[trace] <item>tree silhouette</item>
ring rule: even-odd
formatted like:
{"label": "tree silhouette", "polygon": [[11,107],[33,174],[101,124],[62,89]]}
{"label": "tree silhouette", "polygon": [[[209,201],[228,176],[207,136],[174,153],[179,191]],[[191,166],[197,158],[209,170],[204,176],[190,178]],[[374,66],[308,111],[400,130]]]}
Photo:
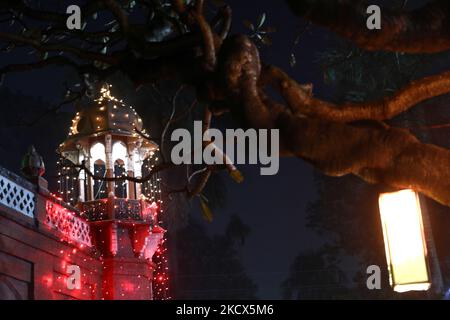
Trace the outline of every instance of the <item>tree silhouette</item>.
{"label": "tree silhouette", "polygon": [[[177,254],[175,263],[179,266],[176,273],[171,275],[174,288],[174,296],[178,299],[256,299],[257,288],[255,284],[246,273],[241,261],[239,253],[239,246],[229,234],[209,236],[203,225],[194,218],[190,218],[187,226],[177,232],[176,243]],[[232,229],[238,219],[235,216],[230,223],[228,230]]]}

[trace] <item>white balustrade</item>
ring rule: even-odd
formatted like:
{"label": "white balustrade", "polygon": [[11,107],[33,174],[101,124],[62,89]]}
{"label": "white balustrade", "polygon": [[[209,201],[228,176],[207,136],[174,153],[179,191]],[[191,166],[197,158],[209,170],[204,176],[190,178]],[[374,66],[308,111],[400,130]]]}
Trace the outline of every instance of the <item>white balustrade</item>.
{"label": "white balustrade", "polygon": [[0,203],[9,208],[17,211],[31,218],[34,218],[35,200],[35,194],[8,178],[0,174]]}

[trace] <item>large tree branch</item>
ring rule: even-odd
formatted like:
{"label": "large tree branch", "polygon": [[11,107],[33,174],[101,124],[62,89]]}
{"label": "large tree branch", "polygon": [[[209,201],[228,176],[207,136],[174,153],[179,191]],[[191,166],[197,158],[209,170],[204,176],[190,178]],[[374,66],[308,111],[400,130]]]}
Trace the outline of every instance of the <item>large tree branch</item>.
{"label": "large tree branch", "polygon": [[[419,102],[448,92],[450,87],[450,73],[446,73],[415,81],[394,95],[376,103],[333,105],[312,97],[312,87],[300,85],[276,68],[262,68],[257,48],[247,36],[226,37],[224,41],[207,23],[201,10],[202,0],[195,6],[184,6],[178,9],[185,14],[194,9],[197,26],[189,25],[195,31],[185,36],[160,44],[137,45],[132,48],[109,56],[59,44],[43,44],[32,38],[0,33],[0,39],[31,46],[40,51],[59,51],[86,60],[95,60],[115,65],[138,84],[153,82],[165,78],[178,79],[197,88],[197,100],[210,106],[204,116],[207,129],[212,115],[230,111],[246,127],[273,129],[280,129],[281,135],[280,146],[282,154],[301,158],[309,162],[325,173],[331,175],[354,174],[369,182],[385,183],[395,188],[413,188],[450,207],[450,150],[422,143],[407,131],[389,127],[379,122],[351,124],[355,120],[382,120],[390,118],[406,110]],[[418,11],[407,14],[386,14],[383,31],[369,35],[369,40],[363,40],[364,30],[343,28],[338,31],[351,37],[350,29],[356,42],[365,47],[416,52],[435,52],[449,46],[448,27],[448,3],[441,1],[435,1]],[[343,21],[354,27],[361,14],[353,11],[356,1],[334,1],[334,5],[340,23],[331,15],[321,16],[319,11],[304,11],[305,15],[333,28],[339,28]],[[191,195],[201,192],[212,170],[222,167],[209,167],[196,180],[196,185],[186,189]],[[266,90],[265,84],[271,84],[287,102],[286,106],[274,101]],[[323,7],[326,2],[305,0],[301,2],[314,9]],[[411,22],[422,22],[417,25],[417,30],[412,33]],[[423,23],[431,17],[435,20],[428,26]],[[419,34],[423,36],[423,42],[417,43]],[[349,8],[350,16],[341,9]],[[386,33],[394,34],[395,42]],[[428,19],[421,20],[419,13]],[[133,30],[135,37],[141,34]],[[91,175],[96,179],[105,179]]]}
{"label": "large tree branch", "polygon": [[413,81],[403,88],[392,95],[384,98],[378,101],[371,102],[353,103],[349,102],[339,105],[327,102],[313,97],[312,92],[312,87],[307,85],[300,85],[281,70],[272,66],[268,66],[263,69],[262,78],[277,88],[293,112],[307,116],[327,120],[341,122],[349,122],[361,120],[370,120],[381,121],[390,119],[402,113],[424,101],[450,92],[450,71]]}
{"label": "large tree branch", "polygon": [[427,144],[422,143],[406,130],[384,126],[362,125],[358,126],[301,117],[282,115],[279,122],[282,138],[286,146],[297,156],[310,162],[323,172],[329,175],[338,176],[349,174],[354,174],[371,183],[383,183],[394,188],[413,188],[450,207],[450,150]]}
{"label": "large tree branch", "polygon": [[434,0],[417,9],[410,12],[400,12],[384,8],[382,10],[382,30],[369,30],[366,25],[367,20],[369,16],[366,12],[368,4],[362,1],[348,0],[286,0],[295,13],[317,25],[327,27],[341,36],[350,40],[362,48],[369,50],[377,50],[414,53],[432,53],[445,51],[450,49],[450,2],[446,0]]}
{"label": "large tree branch", "polygon": [[[260,62],[254,45],[248,38],[240,36],[224,44],[224,48],[234,53],[221,62],[225,66],[221,75],[227,89],[227,100],[239,102],[238,108],[248,127],[265,128],[278,128],[281,133],[280,145],[284,154],[299,157],[309,162],[326,174],[338,176],[349,174],[354,174],[371,183],[384,183],[395,188],[413,188],[450,207],[450,150],[422,143],[406,130],[391,127],[379,122],[352,124],[329,120],[318,117],[309,117],[300,113],[294,108],[284,108],[264,94],[263,85],[269,81],[265,72],[260,73]],[[295,86],[292,90],[301,91],[302,97],[310,94],[310,88]],[[283,86],[278,86],[279,91],[283,91]],[[273,81],[277,81],[281,78],[277,76]],[[414,94],[414,90],[410,89],[410,94]],[[406,93],[404,99],[409,100]],[[419,94],[425,94],[427,89]]]}
{"label": "large tree branch", "polygon": [[196,19],[202,35],[203,36],[204,66],[208,71],[214,71],[217,62],[216,51],[215,34],[213,32],[211,27],[207,21],[203,13],[204,0],[196,0],[196,7],[194,13],[195,19]]}

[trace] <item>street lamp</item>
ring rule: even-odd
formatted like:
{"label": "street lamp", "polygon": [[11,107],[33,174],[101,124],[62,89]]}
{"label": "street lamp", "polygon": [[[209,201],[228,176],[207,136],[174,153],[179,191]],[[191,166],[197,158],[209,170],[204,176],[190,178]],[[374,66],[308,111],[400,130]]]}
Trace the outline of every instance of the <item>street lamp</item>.
{"label": "street lamp", "polygon": [[428,258],[426,240],[425,240],[421,208],[418,194],[412,190],[404,190],[396,192],[381,194],[379,198],[379,204],[386,254],[389,273],[390,284],[396,292],[418,291],[425,291],[429,289],[431,285],[430,275],[427,258]]}

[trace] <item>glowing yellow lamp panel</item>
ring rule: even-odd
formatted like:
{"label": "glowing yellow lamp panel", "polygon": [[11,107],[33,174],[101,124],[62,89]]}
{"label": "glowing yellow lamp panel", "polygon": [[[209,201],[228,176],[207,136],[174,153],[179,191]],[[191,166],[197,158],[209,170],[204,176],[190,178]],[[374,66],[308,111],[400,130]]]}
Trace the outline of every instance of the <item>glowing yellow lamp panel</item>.
{"label": "glowing yellow lamp panel", "polygon": [[396,292],[417,291],[424,291],[429,289],[431,285],[427,261],[427,249],[423,229],[422,214],[418,194],[412,190],[403,190],[398,192],[381,194],[379,198],[379,205],[383,230],[384,240],[391,285]]}

